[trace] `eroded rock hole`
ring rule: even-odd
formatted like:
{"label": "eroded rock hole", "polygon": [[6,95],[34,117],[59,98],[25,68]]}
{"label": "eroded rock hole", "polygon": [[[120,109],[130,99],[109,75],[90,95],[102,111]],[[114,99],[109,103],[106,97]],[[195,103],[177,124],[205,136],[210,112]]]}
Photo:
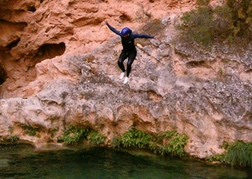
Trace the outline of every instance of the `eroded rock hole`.
{"label": "eroded rock hole", "polygon": [[19,36],[18,38],[14,40],[9,44],[7,46],[8,49],[12,49],[13,47],[17,46],[20,41],[20,40]]}
{"label": "eroded rock hole", "polygon": [[190,68],[203,67],[203,66],[207,67],[207,65],[205,61],[191,61],[187,63],[186,62],[186,66]]}
{"label": "eroded rock hole", "polygon": [[28,11],[35,12],[36,10],[37,9],[33,6],[29,6],[28,8],[27,6]]}
{"label": "eroded rock hole", "polygon": [[66,48],[65,43],[62,42],[58,44],[45,44],[41,46],[38,50],[36,54],[36,58],[39,58],[40,60],[41,61],[45,59],[49,59],[53,58],[57,56],[62,56],[60,55],[64,54]]}
{"label": "eroded rock hole", "polygon": [[7,75],[4,68],[1,66],[0,67],[0,85],[4,83],[6,81]]}

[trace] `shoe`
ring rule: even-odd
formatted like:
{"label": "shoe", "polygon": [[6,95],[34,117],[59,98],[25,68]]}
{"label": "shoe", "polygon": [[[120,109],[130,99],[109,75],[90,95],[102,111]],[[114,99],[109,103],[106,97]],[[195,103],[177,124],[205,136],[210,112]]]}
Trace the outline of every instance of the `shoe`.
{"label": "shoe", "polygon": [[125,77],[124,82],[122,83],[127,84],[129,80],[129,78],[128,77]]}
{"label": "shoe", "polygon": [[123,71],[120,75],[120,79],[123,79],[125,74]]}

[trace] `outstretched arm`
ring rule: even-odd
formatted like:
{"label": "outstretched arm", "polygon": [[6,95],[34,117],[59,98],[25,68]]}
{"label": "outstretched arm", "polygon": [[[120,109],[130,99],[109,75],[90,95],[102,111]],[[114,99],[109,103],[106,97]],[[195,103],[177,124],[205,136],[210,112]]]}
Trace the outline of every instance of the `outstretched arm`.
{"label": "outstretched arm", "polygon": [[135,38],[154,38],[154,36],[151,36],[143,34],[133,34],[131,35]]}
{"label": "outstretched arm", "polygon": [[122,35],[119,33],[121,32],[117,30],[106,22],[106,24],[111,31],[118,35]]}

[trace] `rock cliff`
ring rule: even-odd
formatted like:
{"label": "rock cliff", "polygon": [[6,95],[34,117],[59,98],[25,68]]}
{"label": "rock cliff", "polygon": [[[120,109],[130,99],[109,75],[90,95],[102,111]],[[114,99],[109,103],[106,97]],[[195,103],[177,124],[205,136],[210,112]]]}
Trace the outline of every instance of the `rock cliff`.
{"label": "rock cliff", "polygon": [[[22,140],[30,141],[38,147],[49,142],[56,143],[57,136],[61,135],[63,130],[70,124],[79,124],[88,125],[102,133],[107,137],[106,142],[109,146],[114,138],[124,133],[132,125],[141,130],[155,134],[169,130],[176,130],[189,136],[189,142],[186,147],[186,152],[193,156],[203,158],[223,151],[219,146],[225,141],[231,141],[242,140],[252,142],[252,60],[252,46],[234,48],[227,45],[216,44],[210,49],[205,49],[193,44],[178,40],[174,26],[182,12],[192,9],[195,5],[194,1],[154,0],[119,1],[111,0],[94,0],[85,2],[74,0],[51,1],[47,0],[24,0],[20,1],[8,0],[0,0],[0,105],[0,135],[3,139],[17,134]],[[118,29],[128,25],[136,32],[154,35],[156,39],[148,40],[137,40],[138,57],[134,62],[129,84],[124,85],[119,78],[120,71],[117,65],[117,59],[121,49],[120,39],[113,34],[105,25],[105,20]],[[24,126],[38,129],[40,137],[27,135],[24,131]]]}

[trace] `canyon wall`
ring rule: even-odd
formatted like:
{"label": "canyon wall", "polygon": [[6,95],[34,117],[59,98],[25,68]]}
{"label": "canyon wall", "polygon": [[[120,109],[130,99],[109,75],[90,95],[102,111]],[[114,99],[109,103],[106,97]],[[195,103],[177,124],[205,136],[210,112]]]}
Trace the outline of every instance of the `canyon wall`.
{"label": "canyon wall", "polygon": [[[210,50],[179,40],[178,33],[174,27],[182,13],[195,7],[195,1],[182,1],[166,0],[156,1],[138,0],[133,3],[129,1],[101,0],[84,1],[72,0],[51,1],[43,0],[36,1],[24,0],[17,2],[13,0],[0,0],[0,135],[2,139],[12,136],[19,136],[21,140],[31,142],[38,147],[48,143],[57,143],[57,137],[62,135],[64,129],[71,124],[81,124],[90,126],[106,136],[106,142],[109,146],[113,139],[127,131],[129,127],[133,125],[138,129],[155,134],[169,130],[176,130],[189,136],[189,141],[186,147],[186,152],[193,156],[201,158],[223,152],[219,146],[225,141],[243,140],[252,143],[252,46],[235,48],[228,45],[215,44]],[[155,39],[136,39],[138,54],[137,58],[134,62],[129,84],[124,85],[119,78],[120,71],[117,65],[117,60],[121,50],[120,38],[111,32],[106,25],[106,21],[119,30],[127,25],[135,32],[155,35]],[[30,136],[25,133],[24,126],[35,128],[39,130],[39,136]]]}

